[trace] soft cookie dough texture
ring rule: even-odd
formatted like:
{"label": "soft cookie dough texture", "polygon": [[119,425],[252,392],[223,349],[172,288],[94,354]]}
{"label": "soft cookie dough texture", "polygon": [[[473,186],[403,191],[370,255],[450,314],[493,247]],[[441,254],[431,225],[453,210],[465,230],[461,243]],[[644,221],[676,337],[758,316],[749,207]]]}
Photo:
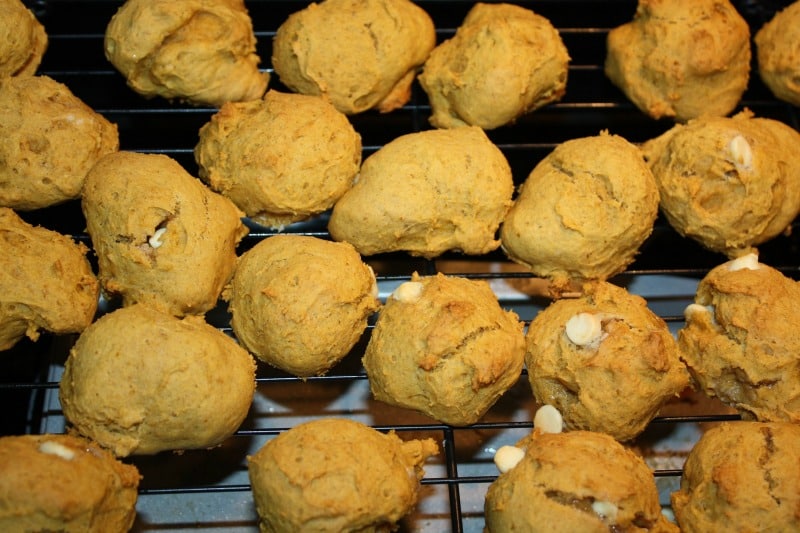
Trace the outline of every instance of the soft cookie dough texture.
{"label": "soft cookie dough texture", "polygon": [[791,127],[777,120],[753,117],[752,112],[744,111],[731,117],[702,117],[674,127],[658,137],[643,143],[642,148],[658,184],[661,210],[671,225],[681,234],[693,239],[709,249],[733,257],[749,253],[756,246],[776,236],[789,228],[800,210],[800,134]]}
{"label": "soft cookie dough texture", "polygon": [[642,531],[665,533],[677,533],[678,528],[662,515],[658,492],[651,470],[644,460],[608,435],[585,431],[574,431],[555,434],[536,431],[516,445],[525,450],[525,455],[515,467],[499,476],[489,487],[485,501],[486,533],[500,533],[510,531],[524,531],[533,533],[554,531],[604,533],[611,531]]}
{"label": "soft cookie dough texture", "polygon": [[400,285],[388,299],[380,313],[363,358],[371,389],[376,399],[394,405],[415,410],[447,424],[462,426],[477,422],[506,391],[517,382],[522,370],[525,349],[522,323],[514,312],[502,309],[488,284],[484,282],[439,274],[427,277],[412,276],[411,281]]}
{"label": "soft cookie dough texture", "polygon": [[523,184],[513,206],[504,220],[501,231],[502,247],[511,259],[530,268],[533,273],[552,280],[555,294],[567,286],[570,280],[604,280],[622,271],[633,261],[640,246],[651,233],[658,211],[658,192],[655,180],[639,148],[621,137],[603,132],[599,135],[568,140],[558,146],[536,165]]}
{"label": "soft cookie dough texture", "polygon": [[15,76],[29,76],[34,74],[39,66],[48,45],[48,38],[45,29],[30,10],[19,0],[0,0],[0,78]]}
{"label": "soft cookie dough texture", "polygon": [[409,0],[324,0],[292,14],[278,29],[273,41],[272,64],[282,83],[294,91],[304,94],[320,95],[329,100],[340,111],[349,115],[375,108],[382,112],[389,112],[404,105],[410,98],[412,84],[420,67],[436,44],[435,28],[432,20],[424,10]]}
{"label": "soft cookie dough texture", "polygon": [[78,198],[87,173],[100,157],[119,150],[118,127],[93,110],[73,94],[68,87],[46,76],[0,78],[0,205],[22,211],[42,208]]}
{"label": "soft cookie dough texture", "polygon": [[334,240],[350,242],[363,255],[407,250],[411,255],[433,258],[447,251],[458,251],[471,255],[483,254],[498,248],[497,230],[512,202],[513,184],[511,169],[501,150],[491,142],[483,130],[477,127],[462,127],[445,130],[430,130],[403,135],[391,141],[365,159],[357,181],[334,206],[328,228]]}
{"label": "soft cookie dough texture", "polygon": [[9,349],[25,336],[36,341],[41,330],[62,334],[82,332],[92,322],[97,308],[100,286],[85,255],[89,249],[70,238],[45,228],[32,226],[23,220],[11,209],[0,207],[0,306],[0,350]]}
{"label": "soft cookie dough texture", "polygon": [[252,402],[255,386],[255,363],[251,355],[223,332],[209,325],[200,317],[177,318],[142,304],[137,304],[116,310],[101,317],[83,332],[70,352],[60,384],[60,399],[66,419],[74,430],[94,440],[118,456],[155,454],[161,451],[210,448],[220,444],[236,431],[247,414]]}
{"label": "soft cookie dough texture", "polygon": [[561,413],[567,429],[581,429],[606,433],[621,441],[631,440],[643,431],[665,403],[689,386],[689,376],[681,359],[677,343],[663,320],[649,309],[645,300],[609,283],[586,284],[582,297],[557,300],[540,312],[532,321],[527,332],[526,364],[531,387],[538,403],[554,405]]}
{"label": "soft cookie dough texture", "polygon": [[721,424],[708,430],[693,447],[685,463],[679,491],[671,493],[672,508],[681,530],[686,533],[709,533],[721,531],[793,531],[797,528],[800,505],[800,470],[797,466],[800,462],[800,425],[784,423],[734,422]]}
{"label": "soft cookie dough texture", "polygon": [[565,93],[570,58],[558,32],[547,19],[528,9],[510,4],[495,4],[477,3],[469,12],[454,37],[438,45],[430,54],[419,77],[420,84],[428,95],[433,112],[430,121],[432,125],[444,128],[471,125],[492,129],[511,123],[522,115],[560,99]]}
{"label": "soft cookie dough texture", "polygon": [[201,128],[199,142],[195,149],[195,158],[199,166],[199,176],[214,190],[229,198],[254,221],[265,226],[278,227],[310,218],[329,209],[353,184],[361,163],[361,138],[345,115],[339,112],[328,102],[319,97],[269,91],[262,100],[240,103],[227,103]]}
{"label": "soft cookie dough texture", "polygon": [[137,490],[140,479],[137,467],[120,462],[108,451],[88,440],[71,435],[44,434],[0,437],[0,503],[0,530],[7,532],[40,531],[80,532],[101,533],[130,531],[136,515]]}
{"label": "soft cookie dough texture", "polygon": [[378,291],[374,274],[351,245],[298,235],[275,235],[261,241],[241,257],[229,289],[225,293],[232,314],[231,325],[240,342],[260,359],[295,375],[305,377],[322,374],[347,355],[366,329],[368,317],[379,308]]}
{"label": "soft cookie dough texture", "polygon": [[790,103],[796,106],[800,106],[800,1],[796,1],[779,12],[756,33],[755,38],[758,71],[762,80],[777,98]]}
{"label": "soft cookie dough texture", "polygon": [[260,98],[266,89],[270,76],[258,68],[260,59],[256,53],[256,42],[251,21],[243,0],[127,0],[111,19],[106,29],[104,43],[105,56],[126,79],[130,88],[147,98],[157,96],[184,101],[198,105],[219,106],[228,101],[245,101]]}
{"label": "soft cookie dough texture", "polygon": [[771,267],[757,261],[755,255],[750,255],[719,265],[708,273],[698,286],[695,303],[686,308],[686,324],[678,333],[678,339],[687,365],[695,381],[704,392],[737,409],[744,418],[762,421],[785,421],[800,423],[800,339],[797,333],[797,325],[800,321],[800,284]]}
{"label": "soft cookie dough texture", "polygon": [[82,208],[99,264],[99,277],[104,290],[111,295],[121,295],[124,306],[136,302],[145,302],[179,316],[186,314],[202,314],[214,307],[224,286],[232,275],[236,262],[236,245],[248,231],[241,221],[242,213],[227,199],[212,191],[188,173],[174,160],[164,155],[121,151],[101,158],[87,176],[82,198]]}
{"label": "soft cookie dough texture", "polygon": [[606,74],[640,110],[653,118],[671,117],[680,123],[703,114],[726,116],[736,107],[748,85],[751,58],[749,26],[728,0],[639,0],[633,20],[610,31],[607,38]]}
{"label": "soft cookie dough texture", "polygon": [[403,441],[394,432],[382,433],[351,419],[324,418],[297,425],[269,441],[248,459],[248,469],[261,532],[292,533],[299,531],[337,532],[342,531],[394,531],[401,518],[410,512],[418,500],[419,481],[424,475],[423,465],[428,458],[440,452],[433,439]]}

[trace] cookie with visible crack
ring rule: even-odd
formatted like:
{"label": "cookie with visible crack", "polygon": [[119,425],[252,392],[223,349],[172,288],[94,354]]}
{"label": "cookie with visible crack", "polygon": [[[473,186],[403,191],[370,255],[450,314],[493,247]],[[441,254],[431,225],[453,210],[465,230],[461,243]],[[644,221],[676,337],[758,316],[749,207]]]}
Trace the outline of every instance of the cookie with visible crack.
{"label": "cookie with visible crack", "polygon": [[800,502],[800,425],[788,423],[766,423],[742,421],[719,424],[707,430],[691,450],[684,465],[680,489],[671,495],[672,508],[681,530],[686,533],[699,533],[725,531],[792,531],[796,529]]}
{"label": "cookie with visible crack", "polygon": [[0,78],[15,76],[29,76],[34,74],[38,68],[48,45],[49,39],[44,27],[21,0],[0,0]]}

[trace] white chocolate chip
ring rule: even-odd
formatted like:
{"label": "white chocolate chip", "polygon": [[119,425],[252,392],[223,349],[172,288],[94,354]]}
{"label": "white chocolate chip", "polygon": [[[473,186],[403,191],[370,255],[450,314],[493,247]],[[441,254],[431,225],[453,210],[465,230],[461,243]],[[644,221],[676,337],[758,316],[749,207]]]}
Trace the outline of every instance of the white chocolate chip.
{"label": "white chocolate chip", "polygon": [[501,473],[506,473],[512,469],[523,459],[525,452],[523,449],[513,446],[506,445],[500,447],[494,455],[494,461],[496,466]]}
{"label": "white chocolate chip", "polygon": [[688,319],[693,315],[706,314],[713,314],[713,307],[700,305],[701,304],[692,303],[687,306],[684,311],[684,317]]}
{"label": "white chocolate chip", "polygon": [[539,429],[544,433],[561,433],[563,429],[563,418],[558,409],[551,405],[545,404],[540,407],[536,412],[534,418],[534,427]]}
{"label": "white chocolate chip", "polygon": [[566,324],[566,334],[570,341],[579,346],[586,346],[598,343],[602,337],[602,323],[600,317],[590,313],[579,313],[570,318]]}
{"label": "white chocolate chip", "polygon": [[40,444],[38,448],[40,452],[57,456],[67,460],[72,460],[75,456],[75,452],[71,449],[55,441],[45,441]]}
{"label": "white chocolate chip", "polygon": [[391,295],[392,298],[399,301],[407,303],[412,303],[416,301],[420,298],[423,288],[422,282],[410,281],[409,282],[405,282],[398,286]]}
{"label": "white chocolate chip", "polygon": [[597,500],[592,503],[592,509],[599,517],[603,518],[605,522],[612,524],[616,522],[618,511],[618,507],[614,504],[607,501]]}
{"label": "white chocolate chip", "polygon": [[729,142],[728,149],[736,166],[747,170],[751,170],[753,161],[752,149],[746,139],[741,135],[737,135]]}
{"label": "white chocolate chip", "polygon": [[754,253],[750,253],[729,261],[727,267],[729,271],[735,271],[747,269],[748,270],[759,270],[758,255]]}
{"label": "white chocolate chip", "polygon": [[378,298],[379,296],[379,290],[375,273],[371,266],[367,265],[367,267],[369,270],[372,280],[371,293],[373,297]]}
{"label": "white chocolate chip", "polygon": [[156,230],[152,237],[148,238],[148,244],[153,248],[159,248],[163,243],[161,240],[167,229],[165,226]]}

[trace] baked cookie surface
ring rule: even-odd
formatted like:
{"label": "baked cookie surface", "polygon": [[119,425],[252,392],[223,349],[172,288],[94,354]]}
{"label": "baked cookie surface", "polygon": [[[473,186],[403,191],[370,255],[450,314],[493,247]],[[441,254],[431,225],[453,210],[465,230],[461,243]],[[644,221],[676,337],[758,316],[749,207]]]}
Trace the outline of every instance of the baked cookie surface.
{"label": "baked cookie surface", "polygon": [[569,56],[558,32],[547,19],[523,7],[504,3],[498,4],[476,3],[457,30],[455,36],[437,46],[425,62],[419,81],[429,98],[433,113],[429,120],[433,126],[444,128],[471,125],[492,129],[514,122],[520,116],[560,99],[565,94],[568,72]]}
{"label": "baked cookie surface", "polygon": [[48,36],[42,24],[38,21],[33,13],[19,0],[0,0],[0,78],[15,76],[31,76],[37,71],[48,45]]}
{"label": "baked cookie surface", "polygon": [[800,106],[800,2],[796,1],[780,11],[756,33],[754,40],[756,47],[757,66],[759,74],[762,80],[777,98],[790,103],[796,106]]}

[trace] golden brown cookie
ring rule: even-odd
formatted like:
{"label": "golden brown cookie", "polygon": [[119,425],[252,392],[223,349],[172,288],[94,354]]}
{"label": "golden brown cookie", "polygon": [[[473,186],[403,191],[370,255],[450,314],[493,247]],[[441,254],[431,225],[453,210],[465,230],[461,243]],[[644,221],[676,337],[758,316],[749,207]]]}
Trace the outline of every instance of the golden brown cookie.
{"label": "golden brown cookie", "polygon": [[292,533],[299,531],[391,531],[397,528],[397,522],[412,509],[418,500],[419,481],[424,475],[423,465],[428,458],[439,453],[438,445],[431,439],[402,441],[393,431],[385,434],[353,420],[334,418],[324,418],[300,424],[272,439],[248,459],[248,468],[261,532]]}
{"label": "golden brown cookie", "polygon": [[514,122],[518,117],[560,99],[565,93],[570,58],[558,32],[547,19],[525,8],[511,4],[476,3],[452,38],[438,45],[430,54],[419,77],[420,84],[429,97],[433,113],[429,120],[433,126],[445,128],[470,125],[493,129]]}
{"label": "golden brown cookie", "polygon": [[297,235],[275,235],[259,242],[241,257],[226,297],[232,314],[231,325],[241,344],[263,361],[297,376],[305,377],[323,374],[350,352],[365,330],[369,316],[380,307],[374,273],[350,244],[327,241],[316,237]]}
{"label": "golden brown cookie", "polygon": [[83,244],[77,243],[69,237],[43,227],[32,226],[24,221],[11,209],[0,207],[0,306],[0,350],[11,349],[24,335],[36,341],[41,330],[62,334],[82,332],[92,321],[97,308],[100,286],[85,255],[89,250]]}
{"label": "golden brown cookie", "polygon": [[800,284],[771,267],[759,262],[753,253],[718,266],[710,271],[698,285],[695,303],[688,306],[685,312],[686,324],[677,334],[685,361],[694,380],[705,393],[737,409],[744,418],[762,421],[787,421],[800,424],[800,337],[797,333],[797,325],[800,321]]}
{"label": "golden brown cookie", "polygon": [[555,301],[535,316],[527,330],[526,364],[530,383],[537,403],[553,405],[562,413],[566,427],[607,433],[619,441],[628,441],[641,433],[663,405],[689,386],[689,376],[681,359],[677,343],[663,320],[649,309],[644,299],[610,283],[602,282],[584,285],[584,294],[578,298],[566,298]]}
{"label": "golden brown cookie", "polygon": [[340,111],[346,114],[354,114],[375,108],[382,112],[389,112],[404,105],[410,99],[411,87],[417,71],[435,45],[436,37],[433,22],[426,12],[410,0],[325,0],[319,3],[313,3],[289,16],[278,29],[273,40],[272,64],[282,83],[295,92],[312,95],[320,95],[329,100]]}
{"label": "golden brown cookie", "polygon": [[0,437],[0,500],[0,531],[8,531],[122,532],[131,530],[136,514],[137,490],[140,478],[137,468],[119,461],[109,452],[89,440],[69,435],[45,434]]}
{"label": "golden brown cookie", "polygon": [[363,256],[387,252],[406,251],[412,255],[432,258],[452,250],[479,256],[500,246],[495,234],[511,204],[513,181],[510,167],[504,155],[479,127],[463,127],[446,130],[430,130],[403,135],[393,140],[365,159],[357,182],[335,204],[328,226],[331,235],[335,240],[350,242]]}
{"label": "golden brown cookie", "polygon": [[707,533],[723,531],[797,531],[800,504],[800,425],[784,423],[734,422],[721,424],[706,431],[692,449],[684,466],[680,490],[672,494],[672,507],[681,530],[686,533]]}
{"label": "golden brown cookie", "polygon": [[240,218],[242,214],[231,201],[210,190],[168,156],[121,151],[101,158],[87,176],[82,199],[82,207],[99,264],[99,276],[104,290],[111,295],[121,295],[124,306],[136,302],[145,302],[179,316],[186,314],[202,314],[214,307],[223,288],[232,275],[236,261],[236,245],[247,231]]}
{"label": "golden brown cookie", "polygon": [[100,157],[118,150],[119,142],[117,127],[77,98],[66,86],[46,76],[0,78],[0,205],[18,210],[31,210],[46,207],[79,198],[86,174]]}
{"label": "golden brown cookie", "polygon": [[744,111],[732,117],[702,117],[674,127],[658,137],[643,143],[642,148],[658,184],[661,210],[671,225],[681,234],[695,240],[708,249],[734,257],[751,252],[753,248],[788,229],[800,210],[800,152],[796,149],[800,142],[800,134],[791,127],[777,120],[753,117],[752,112]]}
{"label": "golden brown cookie", "polygon": [[796,1],[779,12],[756,33],[754,40],[756,47],[757,67],[761,79],[777,98],[790,103],[796,106],[800,106],[800,1]]}
{"label": "golden brown cookie", "polygon": [[161,451],[210,448],[220,444],[235,432],[248,413],[255,389],[255,363],[251,355],[221,331],[209,325],[200,317],[177,318],[142,304],[135,304],[104,315],[83,332],[70,352],[60,384],[60,399],[66,420],[75,431],[96,441],[119,456],[156,454]]}
{"label": "golden brown cookie", "polygon": [[278,227],[310,218],[329,209],[353,184],[361,163],[361,139],[345,115],[339,112],[328,102],[319,97],[269,91],[262,100],[243,103],[227,103],[201,128],[199,142],[195,149],[195,158],[199,166],[199,176],[214,190],[229,198],[254,221],[265,226]]}
{"label": "golden brown cookie", "polygon": [[525,346],[522,323],[514,312],[502,309],[488,284],[482,281],[442,275],[420,277],[415,274],[410,281],[400,285],[387,300],[378,317],[363,358],[371,390],[376,399],[394,405],[415,410],[444,423],[462,427],[477,422],[507,390],[517,382],[522,370]]}
{"label": "golden brown cookie", "polygon": [[726,116],[737,106],[748,84],[751,58],[749,26],[728,0],[639,0],[633,20],[610,31],[607,38],[606,75],[640,110],[653,118],[671,117],[680,123],[702,115]]}
{"label": "golden brown cookie", "polygon": [[658,211],[658,193],[654,177],[645,163],[641,149],[619,136],[603,132],[599,135],[573,139],[563,142],[537,164],[523,184],[514,204],[502,224],[501,235],[503,249],[511,259],[530,268],[534,274],[551,279],[556,293],[568,285],[569,280],[605,280],[622,271],[633,261],[640,246],[651,233]]}
{"label": "golden brown cookie", "polygon": [[497,533],[510,531],[543,532],[555,531],[605,533],[609,531],[640,531],[677,533],[678,528],[662,515],[656,485],[651,471],[642,458],[607,435],[588,431],[575,431],[555,434],[536,431],[516,445],[526,450],[523,457],[514,467],[499,476],[489,487],[485,501],[486,533]]}
{"label": "golden brown cookie", "polygon": [[34,74],[38,68],[48,45],[48,36],[45,29],[23,2],[19,0],[0,0],[0,78],[15,76],[29,76]]}
{"label": "golden brown cookie", "polygon": [[243,0],[174,0],[167,2],[156,0],[126,0],[109,22],[105,32],[104,46],[105,56],[126,79],[130,88],[148,98],[157,96],[188,102],[193,104],[219,106],[228,101],[246,101],[260,98],[265,92],[269,79],[268,73],[259,71],[260,59],[256,52],[256,40],[249,15]]}

